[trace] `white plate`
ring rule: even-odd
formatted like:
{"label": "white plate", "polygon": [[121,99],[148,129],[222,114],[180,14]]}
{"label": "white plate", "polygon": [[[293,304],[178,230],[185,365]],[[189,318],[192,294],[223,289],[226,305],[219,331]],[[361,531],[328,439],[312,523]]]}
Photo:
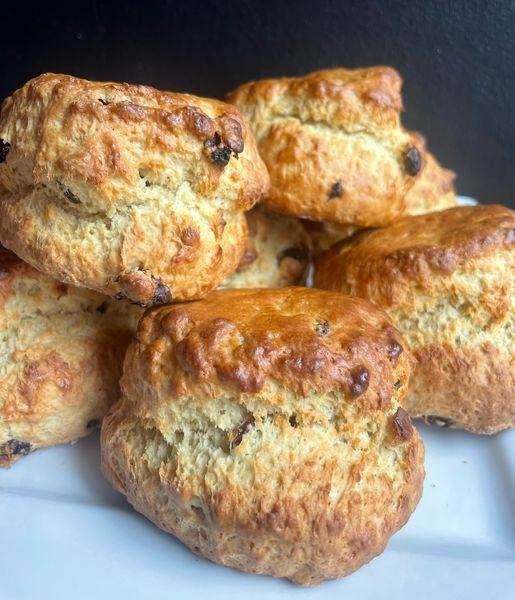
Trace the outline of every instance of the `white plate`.
{"label": "white plate", "polygon": [[295,597],[302,599],[322,598],[443,600],[482,599],[515,599],[515,431],[504,432],[493,437],[475,436],[460,431],[442,430],[419,425],[426,447],[426,478],[423,498],[407,525],[393,538],[383,554],[351,576],[313,588],[301,589],[286,581],[244,574],[212,564],[197,557],[169,535],[162,532],[133,510],[100,476],[98,434],[70,446],[41,450],[22,459],[9,470],[0,470],[0,600],[161,599],[206,598],[210,600],[235,598],[244,600]]}

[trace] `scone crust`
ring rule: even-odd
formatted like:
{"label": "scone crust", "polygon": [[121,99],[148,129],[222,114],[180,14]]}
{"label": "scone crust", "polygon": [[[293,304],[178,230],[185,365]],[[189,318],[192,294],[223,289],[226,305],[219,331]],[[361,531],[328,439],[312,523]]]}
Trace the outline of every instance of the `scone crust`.
{"label": "scone crust", "polygon": [[410,358],[402,349],[403,341],[385,314],[359,299],[303,288],[284,288],[280,290],[230,290],[210,293],[203,301],[153,310],[144,317],[125,360],[121,399],[104,420],[102,430],[102,466],[105,476],[133,505],[163,529],[174,534],[196,552],[218,563],[251,572],[286,577],[300,584],[312,584],[350,573],[382,551],[389,537],[408,519],[420,496],[423,477],[423,448],[417,433],[398,403],[406,390]]}
{"label": "scone crust", "polygon": [[[448,209],[456,206],[456,195],[454,186],[455,174],[450,170],[443,168],[432,154],[424,151],[425,160],[420,175],[405,196],[405,207],[402,215],[418,215]],[[327,222],[303,221],[304,225],[310,236],[314,254],[317,255],[327,250],[338,242],[349,237],[359,229],[351,225],[339,225]],[[425,147],[425,139],[417,133],[420,148]]]}
{"label": "scone crust", "polygon": [[311,253],[310,239],[299,219],[263,210],[259,206],[246,213],[248,235],[244,252],[237,271],[231,275],[222,287],[227,288],[275,288],[301,284],[307,272]]}
{"label": "scone crust", "polygon": [[246,232],[243,211],[249,209],[268,189],[268,175],[243,117],[235,107],[218,101],[159,91],[146,86],[92,82],[64,75],[45,74],[32,80],[4,101],[0,117],[0,138],[7,151],[0,167],[0,241],[31,265],[64,282],[123,297],[147,305],[199,297],[217,285],[236,269],[242,254]]}
{"label": "scone crust", "polygon": [[470,347],[455,347],[448,343],[427,344],[414,351],[415,362],[409,391],[402,404],[412,417],[421,417],[429,424],[443,427],[462,428],[478,434],[492,434],[504,429],[515,427],[515,355],[512,349],[507,352],[490,342],[486,342]]}
{"label": "scone crust", "polygon": [[396,71],[387,66],[353,70],[339,69],[321,70],[296,78],[267,79],[244,84],[228,95],[228,100],[237,105],[248,119],[258,143],[260,153],[271,175],[271,191],[265,202],[272,210],[308,219],[363,227],[385,225],[401,214],[405,206],[405,195],[418,178],[424,162],[423,144],[418,136],[405,131],[400,124],[402,80]]}
{"label": "scone crust", "polygon": [[490,433],[515,426],[515,345],[513,333],[515,329],[515,213],[504,206],[485,205],[473,207],[460,207],[422,216],[405,217],[385,229],[358,233],[317,258],[313,285],[366,298],[386,310],[403,334],[416,359],[409,392],[404,404],[413,416],[421,416],[478,433]]}
{"label": "scone crust", "polygon": [[315,270],[315,287],[351,293],[367,299],[384,308],[401,305],[408,301],[414,288],[430,291],[437,277],[448,276],[461,267],[473,271],[474,265],[473,260],[497,252],[508,252],[511,256],[515,242],[515,212],[501,205],[481,205],[455,208],[423,215],[403,217],[386,228],[360,232],[341,242],[319,257]]}
{"label": "scone crust", "polygon": [[24,263],[9,251],[0,248],[0,328],[2,332],[2,368],[0,378],[0,466],[5,467],[37,448],[69,442],[88,434],[99,424],[108,407],[119,395],[119,380],[125,351],[136,326],[141,310],[124,302],[116,302],[89,290],[74,288],[55,281]]}

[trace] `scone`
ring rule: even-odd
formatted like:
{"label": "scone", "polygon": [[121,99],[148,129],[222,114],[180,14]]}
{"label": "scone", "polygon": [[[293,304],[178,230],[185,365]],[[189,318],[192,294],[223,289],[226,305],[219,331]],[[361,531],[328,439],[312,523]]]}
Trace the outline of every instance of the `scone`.
{"label": "scone", "polygon": [[502,206],[486,205],[474,207],[460,207],[421,216],[404,217],[391,226],[380,230],[360,232],[317,258],[313,285],[366,298],[387,311],[402,333],[416,360],[408,394],[403,404],[412,416],[425,417],[428,422],[488,434],[515,426],[515,212]]}
{"label": "scone", "polygon": [[387,225],[404,211],[406,194],[419,177],[424,162],[423,145],[417,136],[403,129],[400,122],[402,107],[401,88],[402,80],[396,71],[386,66],[352,70],[338,69],[317,71],[303,77],[260,80],[242,85],[228,96],[228,100],[238,106],[248,120],[256,138],[259,151],[270,173],[271,189],[265,203],[272,210],[307,219],[362,227]]}
{"label": "scone", "polygon": [[[419,177],[406,195],[405,200],[406,204],[403,214],[408,215],[422,214],[442,210],[456,206],[456,196],[454,186],[455,173],[442,167],[430,152],[424,152],[424,163]],[[357,231],[356,227],[348,225],[338,225],[326,222],[302,221],[309,234],[315,256],[328,249],[337,242],[349,237]],[[417,133],[420,147],[425,147],[425,140]]]}
{"label": "scone", "polygon": [[235,107],[218,101],[159,91],[149,87],[124,84],[91,82],[64,75],[45,74],[30,81],[4,102],[0,115],[0,241],[31,265],[61,281],[148,305],[200,297],[216,286],[237,268],[243,251],[246,233],[244,211],[250,209],[268,188],[268,175],[242,116]]}
{"label": "scone", "polygon": [[299,584],[312,584],[350,573],[382,551],[390,536],[405,523],[420,498],[423,478],[423,445],[406,412],[398,405],[405,392],[410,370],[402,339],[385,314],[363,300],[306,288],[284,288],[277,290],[220,290],[197,302],[154,309],[144,317],[127,355],[122,382],[122,398],[102,421],[102,470],[109,481],[141,512],[163,529],[173,534],[195,552],[217,563],[250,572],[289,578]]}
{"label": "scone", "polygon": [[69,442],[87,434],[99,424],[108,407],[119,395],[119,384],[124,354],[142,310],[125,302],[118,302],[89,290],[74,288],[55,281],[24,263],[9,251],[0,248],[0,326],[2,341],[0,377],[0,466],[5,467],[37,448]]}
{"label": "scone", "polygon": [[265,211],[258,207],[246,213],[248,233],[245,251],[235,274],[229,277],[222,287],[233,288],[244,288],[281,287],[300,284],[307,271],[310,255],[310,246],[309,237],[299,220],[291,217]]}

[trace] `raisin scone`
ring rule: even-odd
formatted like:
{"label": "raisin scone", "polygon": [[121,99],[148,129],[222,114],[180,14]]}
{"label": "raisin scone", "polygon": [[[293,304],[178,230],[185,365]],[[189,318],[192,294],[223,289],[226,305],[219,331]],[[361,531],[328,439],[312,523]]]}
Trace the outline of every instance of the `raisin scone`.
{"label": "raisin scone", "polygon": [[363,297],[387,311],[403,335],[416,360],[408,394],[403,404],[412,416],[425,418],[429,423],[466,429],[476,433],[489,434],[515,426],[515,212],[498,204],[469,207],[459,207],[426,215],[405,217],[387,228],[357,233],[318,257],[315,265],[314,286]]}
{"label": "raisin scone", "polygon": [[103,420],[101,437],[102,466],[105,476],[136,508],[164,530],[175,535],[193,551],[217,563],[250,572],[288,578],[299,584],[314,584],[352,572],[382,552],[390,536],[406,522],[420,498],[423,478],[423,445],[406,412],[399,405],[407,387],[410,369],[408,353],[403,350],[403,340],[385,313],[365,301],[325,291],[296,287],[271,290],[219,290],[196,302],[157,308],[142,319],[124,365],[122,397]]}
{"label": "raisin scone", "polygon": [[403,108],[401,93],[402,79],[393,68],[379,66],[362,69],[333,69],[317,71],[304,76],[254,81],[241,86],[228,95],[228,100],[236,105],[247,118],[256,138],[259,151],[270,173],[271,189],[264,202],[272,210],[307,219],[361,227],[386,225],[404,212],[406,195],[419,177],[424,161],[424,148],[419,137],[403,128],[400,121],[400,114]]}
{"label": "raisin scone", "polygon": [[110,404],[119,397],[119,383],[125,351],[136,328],[137,322],[143,310],[124,301],[117,301],[86,289],[72,287],[54,280],[30,267],[9,251],[0,248],[0,325],[2,345],[0,364],[0,466],[5,467],[37,448],[70,442],[90,432],[99,424]]}
{"label": "raisin scone", "polygon": [[242,256],[246,234],[244,211],[250,209],[268,189],[269,178],[245,119],[233,105],[184,94],[162,92],[146,86],[88,81],[65,75],[45,74],[31,80],[4,101],[0,115],[0,241],[32,266],[65,283],[87,287],[111,296],[122,297],[145,306],[202,297],[235,270]]}

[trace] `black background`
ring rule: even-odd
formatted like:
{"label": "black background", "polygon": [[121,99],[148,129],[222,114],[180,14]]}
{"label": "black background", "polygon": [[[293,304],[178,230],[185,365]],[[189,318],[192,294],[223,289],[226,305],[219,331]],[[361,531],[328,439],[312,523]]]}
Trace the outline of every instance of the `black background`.
{"label": "black background", "polygon": [[260,77],[301,74],[322,67],[338,66],[353,67],[380,64],[394,65],[405,78],[405,124],[424,133],[440,162],[458,173],[458,192],[486,201],[515,205],[515,4],[514,0],[438,2],[420,1],[377,2],[309,1],[192,1],[39,3],[19,2],[19,6],[1,6],[2,49],[0,53],[0,96],[7,96],[29,78],[45,71],[64,72],[88,78],[146,83],[165,89],[221,97],[240,82]]}

